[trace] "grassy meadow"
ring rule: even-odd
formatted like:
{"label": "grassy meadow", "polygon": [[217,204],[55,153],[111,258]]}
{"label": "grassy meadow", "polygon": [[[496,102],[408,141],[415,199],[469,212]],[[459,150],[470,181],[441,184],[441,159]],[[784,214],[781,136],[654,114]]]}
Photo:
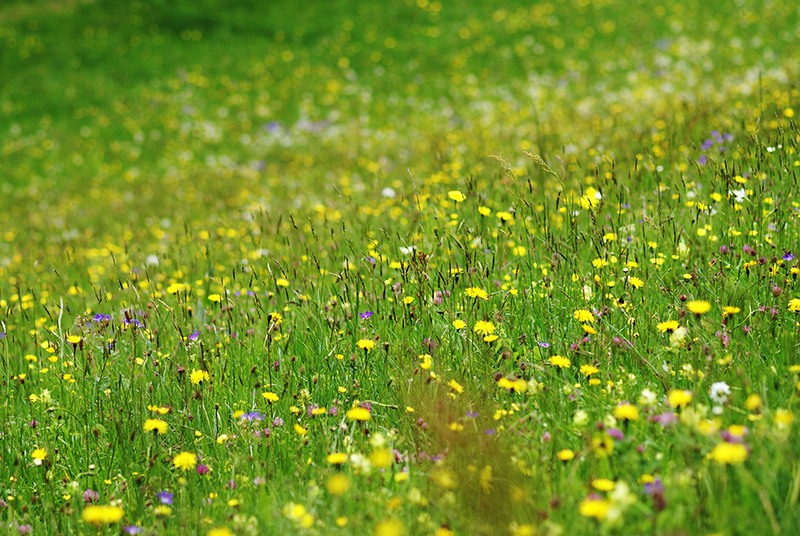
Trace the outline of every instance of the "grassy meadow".
{"label": "grassy meadow", "polygon": [[0,9],[0,534],[253,536],[263,534],[376,535],[788,535],[800,533],[800,186],[800,128],[800,12],[794,3],[770,1],[438,0],[263,2],[252,0],[5,0]]}

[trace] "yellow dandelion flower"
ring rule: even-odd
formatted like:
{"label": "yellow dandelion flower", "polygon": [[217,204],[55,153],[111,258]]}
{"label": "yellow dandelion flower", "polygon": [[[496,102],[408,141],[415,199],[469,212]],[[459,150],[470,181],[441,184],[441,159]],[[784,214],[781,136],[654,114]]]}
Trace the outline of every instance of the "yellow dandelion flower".
{"label": "yellow dandelion flower", "polygon": [[204,370],[193,369],[190,375],[190,380],[192,384],[198,384],[204,381],[210,381],[210,376],[208,372]]}
{"label": "yellow dandelion flower", "polygon": [[678,407],[682,407],[687,405],[691,402],[692,398],[692,394],[690,391],[682,390],[671,390],[668,394],[668,402],[670,406],[674,408]]}
{"label": "yellow dandelion flower", "polygon": [[295,431],[297,435],[304,436],[307,434],[307,429],[296,423],[294,425],[294,431]]}
{"label": "yellow dandelion flower", "polygon": [[100,525],[116,523],[122,519],[124,512],[122,508],[110,505],[90,505],[83,509],[82,516],[81,516],[84,522],[98,526]]}
{"label": "yellow dandelion flower", "polygon": [[712,305],[707,301],[697,300],[693,300],[686,303],[686,308],[692,313],[699,316],[706,313],[710,311]]}
{"label": "yellow dandelion flower", "polygon": [[390,467],[394,461],[394,456],[390,450],[385,448],[381,448],[373,451],[370,456],[370,461],[375,467],[384,469]]}
{"label": "yellow dandelion flower", "polygon": [[800,312],[800,298],[795,298],[788,301],[788,310],[791,311],[796,312]]}
{"label": "yellow dandelion flower", "polygon": [[175,456],[173,460],[173,465],[177,468],[186,471],[190,470],[194,468],[197,462],[197,457],[195,454],[188,452],[182,452]]}
{"label": "yellow dandelion flower", "polygon": [[600,491],[609,491],[613,490],[616,486],[615,482],[611,480],[602,478],[603,479],[597,479],[592,481],[592,487]]}
{"label": "yellow dandelion flower", "polygon": [[579,515],[587,517],[594,517],[595,519],[602,520],[606,518],[611,507],[610,502],[605,500],[595,499],[586,499],[579,504]]}
{"label": "yellow dandelion flower", "polygon": [[370,352],[375,347],[375,343],[373,340],[367,339],[362,339],[357,342],[357,346],[367,352]]}
{"label": "yellow dandelion flower", "polygon": [[405,527],[401,521],[395,518],[390,518],[377,523],[373,530],[374,536],[403,536],[405,533]]}
{"label": "yellow dandelion flower", "polygon": [[147,419],[144,423],[143,428],[145,432],[149,432],[154,431],[160,434],[165,434],[168,429],[168,424],[160,419]]}
{"label": "yellow dandelion flower", "polygon": [[622,419],[626,420],[633,421],[639,420],[640,415],[637,407],[631,404],[627,403],[623,403],[615,407],[614,412],[614,417],[618,419]]}
{"label": "yellow dandelion flower", "polygon": [[594,366],[586,364],[587,365],[582,365],[579,369],[581,373],[586,374],[584,375],[589,376],[598,372],[600,372],[598,368]]}
{"label": "yellow dandelion flower", "polygon": [[326,459],[327,462],[334,465],[339,465],[345,463],[348,457],[346,453],[336,452],[338,453],[332,453],[327,456]]}
{"label": "yellow dandelion flower", "polygon": [[272,392],[265,392],[261,395],[269,402],[276,402],[279,400],[279,396],[276,393]]}
{"label": "yellow dandelion flower", "polygon": [[205,536],[235,536],[228,528],[224,527],[220,527],[209,530]]}
{"label": "yellow dandelion flower", "polygon": [[325,483],[325,487],[331,495],[340,496],[346,493],[351,487],[351,479],[345,474],[341,473],[337,473],[328,478]]}
{"label": "yellow dandelion flower", "polygon": [[370,412],[365,408],[361,407],[357,407],[351,409],[346,412],[346,415],[349,420],[368,421],[372,419]]}
{"label": "yellow dandelion flower", "polygon": [[426,370],[430,369],[432,365],[432,357],[428,354],[424,354],[419,356],[418,355],[418,359],[422,360],[419,366],[421,369]]}
{"label": "yellow dandelion flower", "polygon": [[774,415],[773,419],[779,428],[784,428],[790,426],[794,420],[794,416],[792,412],[788,410],[784,409],[777,409]]}
{"label": "yellow dandelion flower", "polygon": [[575,319],[582,323],[595,323],[595,318],[592,312],[584,309],[574,311],[573,316]]}
{"label": "yellow dandelion flower", "polygon": [[564,461],[568,461],[574,459],[575,455],[575,454],[572,450],[568,449],[563,449],[557,453],[557,457],[561,460]]}
{"label": "yellow dandelion flower", "polygon": [[667,320],[669,321],[660,322],[657,326],[657,330],[662,333],[671,332],[679,328],[679,323],[674,320]]}
{"label": "yellow dandelion flower", "polygon": [[488,293],[482,289],[478,287],[471,287],[464,290],[466,295],[467,296],[472,298],[479,299],[488,300]]}
{"label": "yellow dandelion flower", "polygon": [[496,327],[492,322],[488,321],[477,321],[473,327],[473,331],[483,336],[492,334],[496,331]]}
{"label": "yellow dandelion flower", "polygon": [[582,324],[582,327],[585,333],[590,335],[599,333],[590,325],[588,324]]}
{"label": "yellow dandelion flower", "polygon": [[464,392],[464,387],[454,380],[450,380],[451,381],[447,384],[453,390],[460,394]]}
{"label": "yellow dandelion flower", "polygon": [[632,276],[628,278],[628,283],[636,289],[642,288],[644,285],[644,281],[638,277]]}
{"label": "yellow dandelion flower", "polygon": [[749,458],[749,453],[744,445],[739,443],[736,444],[724,442],[723,443],[717,444],[707,456],[720,464],[731,464],[733,465],[742,463]]}
{"label": "yellow dandelion flower", "polygon": [[569,359],[560,355],[555,355],[550,357],[548,361],[550,365],[556,366],[560,368],[571,368],[571,363]]}
{"label": "yellow dandelion flower", "polygon": [[465,328],[467,324],[462,320],[459,319],[454,321],[453,322],[452,324],[455,329],[459,330]]}
{"label": "yellow dandelion flower", "polygon": [[726,306],[724,307],[723,308],[723,317],[726,317],[731,316],[740,312],[742,310],[738,307],[734,306]]}

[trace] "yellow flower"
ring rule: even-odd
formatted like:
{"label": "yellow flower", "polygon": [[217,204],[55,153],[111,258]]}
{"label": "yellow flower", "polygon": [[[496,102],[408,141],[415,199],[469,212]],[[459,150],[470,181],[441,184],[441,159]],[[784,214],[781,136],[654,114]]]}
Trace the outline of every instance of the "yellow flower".
{"label": "yellow flower", "polygon": [[144,423],[143,428],[145,432],[155,431],[160,434],[165,434],[168,429],[167,423],[159,419],[147,419]]}
{"label": "yellow flower", "polygon": [[373,451],[370,456],[370,460],[375,467],[382,468],[387,468],[391,466],[394,461],[394,456],[390,450],[385,448],[381,448]]}
{"label": "yellow flower", "polygon": [[471,287],[466,289],[465,290],[465,294],[469,297],[479,299],[488,300],[488,293],[482,289],[478,287]]}
{"label": "yellow flower", "polygon": [[738,307],[734,306],[727,306],[723,307],[723,316],[726,317],[739,313],[742,310]]}
{"label": "yellow flower", "polygon": [[381,523],[376,524],[373,530],[374,536],[401,536],[405,534],[405,528],[402,522],[395,518],[391,518],[380,522]]}
{"label": "yellow flower", "polygon": [[711,308],[711,304],[707,301],[694,300],[686,303],[686,308],[691,312],[699,316],[708,312]]}
{"label": "yellow flower", "polygon": [[462,320],[458,319],[458,320],[453,321],[453,327],[458,330],[458,329],[462,329],[466,327],[466,323]]}
{"label": "yellow flower", "polygon": [[800,312],[800,298],[795,298],[788,301],[788,310],[795,312]]}
{"label": "yellow flower", "polygon": [[548,360],[551,365],[556,366],[560,368],[571,368],[571,363],[569,359],[560,355],[555,355],[551,357]]}
{"label": "yellow flower", "polygon": [[460,394],[464,392],[464,388],[459,383],[454,380],[450,380],[448,384],[449,387],[453,390]]}
{"label": "yellow flower", "polygon": [[752,411],[756,411],[760,409],[763,402],[761,398],[758,394],[753,393],[748,396],[745,402],[745,406],[747,410]]}
{"label": "yellow flower", "polygon": [[277,279],[276,280],[276,285],[279,286],[284,287],[288,287],[289,285],[289,281],[283,278],[279,278]]}
{"label": "yellow flower", "polygon": [[371,421],[371,415],[369,411],[365,408],[360,407],[356,407],[351,409],[346,412],[346,415],[349,420],[367,421]]}
{"label": "yellow flower", "polygon": [[122,519],[124,512],[122,509],[116,506],[106,505],[89,505],[82,511],[82,519],[87,523],[95,525],[99,525],[115,523]]}
{"label": "yellow flower", "polygon": [[47,456],[47,450],[42,448],[37,448],[32,452],[31,457],[32,455],[34,465],[41,466],[43,462]]}
{"label": "yellow flower", "polygon": [[432,357],[428,354],[422,354],[424,355],[419,355],[418,358],[422,361],[419,365],[421,369],[426,370],[430,369],[432,365]]}
{"label": "yellow flower", "polygon": [[326,480],[325,486],[328,492],[335,496],[341,496],[349,490],[351,486],[351,482],[349,477],[342,473],[337,473]]}
{"label": "yellow flower", "polygon": [[783,428],[787,427],[793,423],[794,417],[793,413],[791,411],[784,409],[777,409],[773,417],[773,419],[779,428]]}
{"label": "yellow flower", "polygon": [[496,335],[488,335],[482,338],[486,342],[492,342],[498,339],[499,337]]}
{"label": "yellow flower", "polygon": [[633,405],[628,403],[624,403],[615,407],[614,413],[614,417],[618,419],[622,419],[626,420],[635,421],[639,419],[639,413],[638,409]]}
{"label": "yellow flower", "polygon": [[220,302],[221,300],[221,296],[218,294],[212,294],[208,296],[207,299],[212,302]]}
{"label": "yellow flower", "polygon": [[449,191],[448,193],[448,197],[457,203],[464,201],[467,197],[459,191]]}
{"label": "yellow flower", "polygon": [[591,325],[587,324],[582,324],[582,327],[585,332],[586,333],[591,335],[592,334],[597,334],[597,332]]}
{"label": "yellow flower", "polygon": [[362,339],[357,342],[357,346],[362,349],[363,349],[367,352],[371,351],[375,347],[375,343],[373,340],[367,339]]}
{"label": "yellow flower", "polygon": [[279,396],[275,393],[271,392],[265,392],[261,395],[269,402],[276,402],[279,400]]}
{"label": "yellow flower", "polygon": [[523,392],[527,391],[528,385],[526,381],[522,379],[510,379],[505,377],[501,377],[497,382],[497,386],[500,388],[510,389],[516,392]]}
{"label": "yellow flower", "polygon": [[[414,297],[408,296],[403,298],[403,303],[407,305],[412,303],[414,301]],[[374,342],[373,345],[374,347]]]}
{"label": "yellow flower", "polygon": [[596,367],[591,365],[582,365],[580,368],[580,372],[586,375],[587,376],[589,376],[598,372],[600,370]]}
{"label": "yellow flower", "polygon": [[579,515],[587,517],[593,517],[599,520],[605,519],[607,516],[611,505],[610,505],[609,501],[597,499],[586,499],[579,504]]}
{"label": "yellow flower", "polygon": [[565,449],[558,452],[557,455],[558,458],[563,461],[567,461],[571,460],[575,457],[575,453],[571,450],[569,449]]}
{"label": "yellow flower", "polygon": [[197,462],[197,458],[195,454],[188,452],[182,452],[176,456],[173,460],[173,465],[177,468],[186,471],[190,470],[194,468]]}
{"label": "yellow flower", "polygon": [[191,383],[196,385],[204,381],[209,381],[210,377],[209,373],[204,370],[193,369],[190,375],[190,379]]}
{"label": "yellow flower", "polygon": [[636,289],[638,289],[644,286],[644,282],[640,278],[633,276],[632,276],[628,278],[629,285],[630,284]]}
{"label": "yellow flower", "polygon": [[209,530],[205,536],[235,536],[228,528],[224,527],[220,527]]}
{"label": "yellow flower", "polygon": [[717,444],[708,455],[709,458],[714,460],[720,464],[741,464],[749,458],[749,454],[745,446],[739,443],[735,444],[724,442],[723,443]]}
{"label": "yellow flower", "polygon": [[494,333],[496,329],[495,325],[489,321],[477,321],[473,327],[473,331],[483,336],[489,335]]}
{"label": "yellow flower", "polygon": [[615,482],[608,479],[597,479],[592,481],[592,487],[600,491],[612,491],[615,487]]}
{"label": "yellow flower", "polygon": [[171,514],[172,512],[172,508],[166,505],[159,505],[155,507],[154,511],[155,515],[160,516],[167,516]]}
{"label": "yellow flower", "polygon": [[347,459],[347,453],[332,453],[328,455],[326,459],[328,463],[335,465],[343,464]]}
{"label": "yellow flower", "polygon": [[301,436],[305,436],[307,433],[307,429],[304,428],[300,425],[296,423],[294,425],[294,430],[297,434]]}
{"label": "yellow flower", "polygon": [[668,320],[657,324],[657,330],[662,333],[671,332],[679,328],[679,324],[676,320]]}
{"label": "yellow flower", "polygon": [[668,394],[668,402],[671,407],[680,407],[688,405],[692,399],[692,393],[688,391],[682,390],[671,390]]}
{"label": "yellow flower", "polygon": [[585,322],[594,323],[595,321],[595,317],[590,311],[586,310],[577,310],[573,313],[573,317],[577,320],[582,323],[587,323]]}
{"label": "yellow flower", "polygon": [[76,345],[81,342],[81,337],[76,335],[68,335],[66,338],[68,342],[74,345]]}

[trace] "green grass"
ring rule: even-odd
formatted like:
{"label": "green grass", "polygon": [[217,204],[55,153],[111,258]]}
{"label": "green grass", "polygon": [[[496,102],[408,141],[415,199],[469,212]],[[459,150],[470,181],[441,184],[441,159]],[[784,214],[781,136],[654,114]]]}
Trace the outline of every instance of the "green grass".
{"label": "green grass", "polygon": [[[11,534],[114,534],[133,526],[148,534],[573,534],[793,534],[800,528],[797,405],[800,393],[798,255],[797,9],[787,3],[747,2],[732,15],[719,2],[587,2],[321,2],[299,6],[275,2],[49,1],[4,3],[0,8],[0,73],[0,139],[0,389],[6,398],[0,405],[0,525]],[[354,420],[353,408],[368,409],[369,421]],[[341,466],[328,460],[331,453],[348,454]],[[88,503],[120,508],[94,513]]]}

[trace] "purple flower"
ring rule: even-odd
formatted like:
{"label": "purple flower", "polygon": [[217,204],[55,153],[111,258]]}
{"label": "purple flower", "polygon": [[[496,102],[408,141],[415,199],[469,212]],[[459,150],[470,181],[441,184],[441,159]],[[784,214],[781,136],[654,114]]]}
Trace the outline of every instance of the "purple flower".
{"label": "purple flower", "polygon": [[609,428],[607,431],[608,435],[615,439],[620,440],[624,440],[624,434],[621,430],[614,428]]}
{"label": "purple flower", "polygon": [[97,313],[92,319],[93,322],[109,321],[111,320],[111,316],[109,315],[105,315],[101,313]]}
{"label": "purple flower", "polygon": [[194,341],[198,340],[199,336],[199,331],[195,331],[195,332],[191,334],[188,338],[189,340]]}
{"label": "purple flower", "polygon": [[545,442],[549,442],[551,439],[551,435],[549,431],[545,431],[542,437],[542,441]]}
{"label": "purple flower", "polygon": [[471,418],[475,418],[479,416],[479,414],[480,413],[467,411],[466,414],[466,416]]}
{"label": "purple flower", "polygon": [[551,344],[547,342],[543,341],[536,343],[541,347],[547,348],[551,346]]}
{"label": "purple flower", "polygon": [[99,493],[91,489],[87,489],[83,494],[84,503],[91,504],[99,500]]}
{"label": "purple flower", "polygon": [[209,473],[210,469],[207,465],[203,464],[199,464],[196,468],[196,472],[200,475],[204,475]]}
{"label": "purple flower", "polygon": [[254,478],[253,483],[256,486],[261,486],[266,485],[267,481],[264,477],[259,476],[259,477]]}
{"label": "purple flower", "polygon": [[786,252],[783,256],[783,260],[787,261],[791,262],[790,261],[794,260],[795,256],[790,252]]}
{"label": "purple flower", "polygon": [[275,418],[273,421],[273,426],[277,426],[276,427],[285,425],[284,424],[284,421],[279,417],[275,417]]}
{"label": "purple flower", "polygon": [[264,418],[264,416],[258,412],[249,412],[251,413],[243,414],[240,418],[244,421],[249,421],[247,422],[258,421],[262,421]]}
{"label": "purple flower", "polygon": [[714,142],[713,140],[707,138],[701,146],[701,150],[705,151],[709,149],[713,146]]}
{"label": "purple flower", "polygon": [[233,479],[229,479],[226,485],[226,488],[231,489],[231,490],[236,489],[236,484],[234,480]]}
{"label": "purple flower", "polygon": [[706,156],[704,155],[702,155],[698,158],[697,163],[701,165],[706,165],[707,161]]}
{"label": "purple flower", "polygon": [[678,422],[678,418],[677,415],[671,412],[666,412],[662,414],[657,416],[656,415],[654,420],[660,424],[664,428],[669,426]]}
{"label": "purple flower", "polygon": [[649,482],[644,485],[644,490],[647,495],[663,494],[665,490],[661,481],[658,477],[653,482]]}
{"label": "purple flower", "polygon": [[173,494],[167,490],[163,490],[156,495],[161,505],[169,505],[173,504]]}
{"label": "purple flower", "polygon": [[32,526],[28,524],[24,524],[26,525],[19,525],[17,528],[18,533],[21,535],[32,534],[33,530]]}
{"label": "purple flower", "polygon": [[136,525],[131,525],[123,528],[122,530],[125,534],[134,535],[143,532],[143,528]]}
{"label": "purple flower", "polygon": [[374,313],[373,311],[366,311],[358,315],[364,320],[368,320]]}
{"label": "purple flower", "polygon": [[486,435],[493,435],[496,433],[496,429],[486,429],[485,432]]}

